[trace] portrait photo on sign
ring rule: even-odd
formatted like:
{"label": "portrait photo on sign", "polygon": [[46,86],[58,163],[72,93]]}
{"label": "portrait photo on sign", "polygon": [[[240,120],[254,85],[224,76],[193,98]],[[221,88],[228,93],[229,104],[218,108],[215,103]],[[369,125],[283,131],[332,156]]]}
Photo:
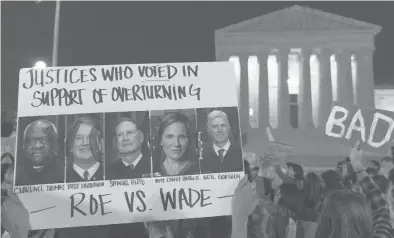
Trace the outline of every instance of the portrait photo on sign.
{"label": "portrait photo on sign", "polygon": [[18,135],[16,164],[15,179],[15,186],[34,185],[45,184],[64,183],[65,177],[64,175],[65,161],[64,140],[65,136],[65,117],[61,115],[58,116],[53,116],[27,117],[18,118]]}
{"label": "portrait photo on sign", "polygon": [[235,172],[243,171],[243,164],[241,143],[239,122],[238,111],[237,107],[220,107],[216,108],[197,108],[197,126],[198,130],[197,134],[199,149],[198,155],[202,173],[212,173]]}
{"label": "portrait photo on sign", "polygon": [[145,178],[152,177],[151,154],[149,142],[150,133],[149,116],[149,111],[134,111],[130,112],[123,112],[105,113],[105,127],[106,135],[105,139],[106,151],[105,156],[106,180],[128,179]]}
{"label": "portrait photo on sign", "polygon": [[97,113],[93,114],[82,114],[66,115],[66,161],[67,159],[66,168],[66,182],[68,183],[104,180],[105,176],[105,145],[104,140],[105,136],[104,123],[105,119],[103,113]]}
{"label": "portrait photo on sign", "polygon": [[154,111],[150,111],[151,137],[151,145],[154,177],[167,176],[175,176],[200,174],[199,162],[197,158],[196,125],[196,121],[195,108],[191,109],[166,110]]}

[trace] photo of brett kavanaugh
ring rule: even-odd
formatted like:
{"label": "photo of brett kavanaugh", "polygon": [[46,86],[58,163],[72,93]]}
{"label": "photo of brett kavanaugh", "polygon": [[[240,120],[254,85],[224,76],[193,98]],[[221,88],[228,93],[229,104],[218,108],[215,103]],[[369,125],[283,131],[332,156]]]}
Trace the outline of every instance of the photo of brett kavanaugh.
{"label": "photo of brett kavanaugh", "polygon": [[64,121],[65,117],[61,115],[56,115],[52,116],[26,117],[18,118],[18,138],[15,179],[15,186],[64,183],[64,171],[65,165],[64,148],[65,126]]}
{"label": "photo of brett kavanaugh", "polygon": [[105,164],[104,141],[103,139],[105,136],[103,128],[104,122],[104,113],[95,113],[93,114],[82,114],[66,115],[66,126],[67,133],[65,150],[67,162],[66,165],[66,182],[70,183],[75,182],[83,182],[104,180],[105,172]]}

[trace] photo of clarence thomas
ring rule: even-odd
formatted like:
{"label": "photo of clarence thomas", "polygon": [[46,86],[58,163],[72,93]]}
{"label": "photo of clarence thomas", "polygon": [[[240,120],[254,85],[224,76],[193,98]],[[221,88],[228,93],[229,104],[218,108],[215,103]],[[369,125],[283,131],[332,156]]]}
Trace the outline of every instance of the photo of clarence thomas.
{"label": "photo of clarence thomas", "polygon": [[104,149],[103,132],[102,127],[104,119],[103,114],[79,114],[66,116],[67,126],[66,153],[67,159],[66,182],[70,183],[75,182],[84,182],[102,180],[104,179],[104,166],[103,166],[105,158],[103,153]]}
{"label": "photo of clarence thomas", "polygon": [[45,116],[41,117],[24,117],[18,119],[19,128],[18,131],[18,142],[16,163],[15,186],[44,184],[63,183],[64,181],[64,169],[65,163],[63,146],[62,146],[64,139],[64,116]]}
{"label": "photo of clarence thomas", "polygon": [[221,108],[200,108],[196,109],[197,113],[197,118],[199,145],[199,155],[202,173],[212,173],[235,172],[243,171],[243,165],[241,141],[240,134],[238,112],[238,107],[223,107]]}
{"label": "photo of clarence thomas", "polygon": [[149,111],[139,111],[135,112],[123,112],[105,113],[106,137],[106,180],[129,179],[152,177],[151,158],[149,143],[150,128],[149,127]]}

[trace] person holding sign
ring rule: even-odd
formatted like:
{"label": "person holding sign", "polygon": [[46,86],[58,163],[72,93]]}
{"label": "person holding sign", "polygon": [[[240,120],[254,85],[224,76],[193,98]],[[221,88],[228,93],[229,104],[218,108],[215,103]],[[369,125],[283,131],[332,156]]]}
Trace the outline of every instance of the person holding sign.
{"label": "person holding sign", "polygon": [[102,138],[100,126],[98,124],[94,119],[87,117],[82,117],[74,122],[68,132],[66,153],[68,153],[68,162],[72,162],[70,166],[67,167],[66,180],[68,182],[84,182],[98,180],[103,180],[103,174],[104,174],[101,163],[102,161]]}
{"label": "person holding sign", "polygon": [[211,140],[211,143],[204,145],[203,150],[203,160],[201,160],[201,165],[202,173],[211,173],[234,172],[243,170],[242,149],[230,141],[231,128],[227,114],[225,112],[218,110],[214,110],[207,115],[207,124],[206,124],[208,133]]}
{"label": "person holding sign", "polygon": [[57,162],[57,137],[58,139],[57,128],[49,120],[40,119],[32,122],[25,128],[21,142],[23,151],[18,157],[17,161],[18,169],[16,172],[15,186],[30,185],[60,183],[64,183],[64,173],[62,167]]}
{"label": "person holding sign", "polygon": [[142,178],[151,173],[150,159],[149,155],[142,153],[142,145],[144,141],[144,134],[138,126],[136,122],[129,118],[125,117],[119,119],[115,125],[115,129],[114,146],[119,151],[120,159],[115,162],[107,169],[106,178],[111,180],[122,179],[127,179]]}

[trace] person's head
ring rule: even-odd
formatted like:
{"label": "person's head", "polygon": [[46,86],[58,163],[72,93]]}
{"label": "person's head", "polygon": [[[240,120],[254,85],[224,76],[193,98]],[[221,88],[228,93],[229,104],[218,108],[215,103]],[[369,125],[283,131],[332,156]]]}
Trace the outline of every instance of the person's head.
{"label": "person's head", "polygon": [[138,127],[136,122],[129,118],[124,117],[119,119],[115,125],[115,136],[114,141],[115,146],[120,154],[121,157],[134,154],[141,151],[141,147],[144,140],[144,136],[142,131]]}
{"label": "person's head", "polygon": [[97,162],[101,162],[101,155],[103,146],[101,130],[99,123],[92,118],[88,117],[83,117],[76,120],[71,126],[68,133],[67,141],[67,145],[68,149],[72,156],[74,162],[79,165],[84,164],[89,165]]}
{"label": "person's head", "polygon": [[288,176],[289,176],[293,179],[297,186],[300,190],[303,190],[304,186],[304,172],[302,166],[298,164],[290,162],[286,163],[286,164],[288,168]]}
{"label": "person's head", "polygon": [[259,171],[259,167],[258,165],[254,163],[250,163],[246,160],[244,160],[244,165],[245,171],[247,175],[250,182],[254,180],[257,176]]}
{"label": "person's head", "polygon": [[367,172],[369,174],[373,176],[377,174],[378,174],[378,173],[380,169],[380,163],[376,160],[371,160],[368,165]]}
{"label": "person's head", "polygon": [[318,177],[315,173],[308,173],[305,178],[305,187],[304,191],[306,198],[306,205],[309,207],[313,207],[320,201],[322,194],[322,187],[320,183],[320,181]]}
{"label": "person's head", "polygon": [[[393,169],[394,169],[394,162],[392,157],[391,157],[385,156],[387,157],[382,158],[380,162],[380,169],[381,173],[385,175],[386,176],[388,176],[390,170]],[[394,148],[393,146],[392,148]]]}
{"label": "person's head", "polygon": [[159,128],[158,133],[158,137],[163,152],[166,159],[170,159],[174,161],[180,161],[186,159],[188,152],[189,154],[191,142],[190,141],[190,124],[189,120],[187,116],[181,113],[177,112],[167,113],[162,119],[162,122]]}
{"label": "person's head", "polygon": [[12,187],[13,183],[14,173],[14,158],[12,154],[8,153],[4,153],[1,157],[1,180],[2,186],[1,184],[2,189],[6,189]]}
{"label": "person's head", "polygon": [[372,212],[369,204],[364,195],[344,189],[341,189],[330,192],[324,201],[318,221],[315,237],[324,238],[368,238],[372,237]]}
{"label": "person's head", "polygon": [[223,111],[217,110],[213,110],[215,111],[210,112],[207,117],[207,130],[209,135],[213,142],[217,145],[222,145],[226,143],[229,139],[230,134],[230,130],[231,130],[229,121],[227,115]]}
{"label": "person's head", "polygon": [[391,169],[388,174],[388,179],[390,183],[394,185],[394,169]]}
{"label": "person's head", "polygon": [[57,129],[50,121],[41,119],[31,122],[25,129],[23,135],[23,149],[25,154],[27,158],[28,163],[32,166],[42,166],[53,161],[56,154],[57,148]]}
{"label": "person's head", "polygon": [[341,177],[336,171],[332,170],[328,170],[328,171],[323,172],[319,178],[320,178],[321,185],[323,189],[324,192],[326,193],[333,190],[342,189],[344,188],[344,185]]}

